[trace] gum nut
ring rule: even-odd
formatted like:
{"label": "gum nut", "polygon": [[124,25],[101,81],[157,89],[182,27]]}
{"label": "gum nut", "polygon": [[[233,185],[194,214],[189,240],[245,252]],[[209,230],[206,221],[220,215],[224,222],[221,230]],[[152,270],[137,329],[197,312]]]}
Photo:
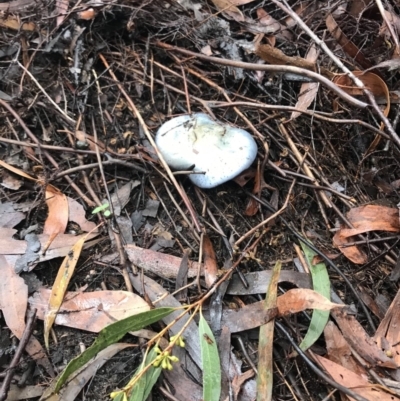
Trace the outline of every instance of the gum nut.
{"label": "gum nut", "polygon": [[166,162],[174,170],[186,170],[190,169],[195,172],[203,173],[205,174],[193,174],[189,176],[192,182],[202,188],[212,188],[234,178],[251,165],[257,156],[257,145],[251,134],[244,130],[236,128],[218,121],[215,121],[205,114],[200,113],[185,115],[171,119],[160,127],[156,135],[156,144]]}

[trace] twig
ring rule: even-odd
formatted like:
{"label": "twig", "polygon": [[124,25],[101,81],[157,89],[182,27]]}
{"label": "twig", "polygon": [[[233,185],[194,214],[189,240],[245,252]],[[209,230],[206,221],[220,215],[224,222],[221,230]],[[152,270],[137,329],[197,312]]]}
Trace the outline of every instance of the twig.
{"label": "twig", "polygon": [[[27,126],[21,118],[9,104],[0,99],[0,105],[9,111],[19,123],[29,137],[36,143],[38,148],[41,149],[42,147],[40,142]],[[94,207],[97,205],[85,195],[70,177],[66,176],[65,178],[69,184],[76,192],[89,206]],[[44,151],[43,153],[56,169],[60,169],[59,168],[58,164],[48,152]]]}
{"label": "twig", "polygon": [[242,241],[254,233],[260,228],[266,225],[267,223],[275,218],[281,214],[286,208],[289,202],[290,196],[294,186],[296,180],[293,180],[286,197],[285,202],[281,208],[266,219],[254,227],[245,234],[235,242],[234,247],[238,246]]}
{"label": "twig", "polygon": [[39,89],[46,97],[49,101],[55,108],[67,121],[73,125],[75,125],[76,121],[67,115],[53,100],[47,93],[32,74],[31,75],[30,71],[25,68],[21,63],[17,61],[17,62],[20,67],[25,73],[29,75],[29,76]]}
{"label": "twig", "polygon": [[286,337],[292,345],[296,351],[301,357],[308,366],[309,367],[322,379],[335,388],[352,398],[358,401],[368,401],[368,400],[356,393],[350,389],[338,383],[332,379],[324,373],[312,362],[304,352],[297,344],[285,328],[279,321],[275,321],[276,325],[279,329]]}
{"label": "twig", "polygon": [[[300,153],[295,144],[288,133],[285,127],[281,122],[279,125],[280,132],[282,133],[286,140],[290,148],[294,154],[298,162],[298,163],[302,163],[303,157]],[[315,184],[319,185],[319,184],[314,175],[309,167],[306,163],[303,163],[302,166],[306,175],[312,179]],[[325,204],[328,208],[332,208],[332,204],[324,191],[318,191],[318,193]]]}
{"label": "twig", "polygon": [[223,59],[215,57],[207,56],[161,42],[157,40],[154,44],[169,51],[177,51],[183,54],[186,54],[212,63],[246,69],[250,70],[263,71],[276,72],[291,73],[308,77],[319,82],[334,92],[345,101],[359,108],[365,108],[369,106],[368,104],[352,97],[328,79],[319,74],[299,67],[279,65],[264,65],[260,64],[243,62],[234,60]]}
{"label": "twig", "polygon": [[296,21],[299,25],[310,37],[331,59],[340,69],[350,77],[357,87],[361,88],[369,100],[371,105],[382,121],[385,125],[388,132],[393,142],[400,148],[400,138],[395,131],[389,120],[383,113],[377,104],[374,95],[368,90],[360,79],[356,77],[328,47],[325,42],[318,37],[304,22],[297,13],[292,10],[285,0],[280,1],[278,0],[270,0],[276,5]]}
{"label": "twig", "polygon": [[28,315],[26,325],[21,339],[10,365],[8,369],[0,390],[0,401],[3,401],[7,399],[7,396],[11,382],[15,369],[19,363],[20,359],[31,336],[33,331],[36,318],[36,309],[33,309]]}
{"label": "twig", "polygon": [[132,100],[116,77],[109,65],[107,61],[101,53],[99,56],[114,81],[125,98],[132,112],[139,122],[142,127],[145,134],[148,140],[153,147],[158,157],[160,162],[164,168],[167,173],[169,178],[172,182],[188,208],[190,214],[197,231],[201,233],[201,228],[193,209],[191,208],[189,200],[172,173],[168,165],[165,161],[162,155],[159,151],[156,144],[145,123],[142,117]]}
{"label": "twig", "polygon": [[317,111],[311,111],[298,109],[292,106],[287,106],[268,104],[256,102],[249,102],[239,101],[230,103],[226,102],[208,101],[208,105],[212,108],[227,107],[231,107],[235,106],[240,107],[246,106],[247,107],[252,107],[260,109],[274,110],[275,111],[280,110],[290,112],[300,112],[303,114],[311,116],[311,117],[330,122],[337,124],[357,124],[369,129],[387,139],[390,139],[390,136],[379,129],[361,120],[349,119],[337,119],[328,117],[327,115],[332,113],[325,113]]}

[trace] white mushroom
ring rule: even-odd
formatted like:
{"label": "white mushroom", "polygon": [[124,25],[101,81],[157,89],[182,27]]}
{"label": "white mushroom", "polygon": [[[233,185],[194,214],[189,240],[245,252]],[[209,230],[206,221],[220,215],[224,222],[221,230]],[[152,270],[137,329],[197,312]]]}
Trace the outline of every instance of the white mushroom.
{"label": "white mushroom", "polygon": [[191,169],[196,172],[205,174],[191,174],[190,178],[193,183],[202,188],[212,188],[234,178],[251,165],[257,156],[257,146],[255,140],[247,131],[230,126],[221,122],[212,120],[208,115],[201,113],[191,114],[174,118],[162,125],[156,135],[156,143],[158,148],[168,165],[175,170],[186,170]]}

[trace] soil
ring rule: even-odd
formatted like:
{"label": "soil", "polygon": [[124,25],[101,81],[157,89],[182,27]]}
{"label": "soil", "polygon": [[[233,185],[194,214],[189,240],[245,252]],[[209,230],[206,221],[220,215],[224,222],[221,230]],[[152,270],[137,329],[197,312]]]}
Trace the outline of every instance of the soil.
{"label": "soil", "polygon": [[[184,53],[180,49],[233,61],[256,63],[261,59],[241,45],[260,40],[272,43],[287,56],[305,58],[311,41],[299,25],[291,27],[292,42],[277,32],[259,39],[255,32],[261,8],[277,21],[287,23],[287,15],[272,3],[256,1],[239,7],[247,21],[238,21],[228,12],[218,12],[214,2],[159,1],[90,1],[86,3],[73,1],[68,3],[68,14],[57,17],[56,2],[38,1],[34,6],[3,13],[0,43],[0,159],[42,180],[35,183],[25,179],[17,190],[4,185],[0,187],[0,201],[31,205],[27,217],[16,227],[18,234],[36,225],[35,233],[41,233],[47,216],[44,185],[50,183],[85,207],[87,220],[104,223],[98,244],[83,251],[69,286],[70,290],[127,290],[126,284],[119,265],[106,262],[101,258],[119,251],[110,233],[114,223],[90,212],[96,203],[91,190],[101,201],[129,181],[138,181],[120,215],[131,218],[145,209],[149,200],[160,200],[157,216],[142,217],[131,231],[132,239],[122,238],[122,242],[132,242],[138,246],[181,257],[185,249],[191,249],[191,260],[197,260],[199,253],[198,233],[185,203],[168,177],[147,139],[139,115],[153,137],[162,123],[177,115],[196,112],[210,113],[218,120],[248,130],[257,141],[259,152],[251,172],[240,185],[233,180],[212,189],[198,190],[184,174],[176,176],[192,206],[197,220],[211,241],[219,267],[247,252],[247,256],[238,267],[243,274],[270,269],[281,259],[285,270],[296,270],[297,233],[311,241],[321,253],[337,256],[331,261],[359,292],[380,303],[384,313],[398,291],[397,279],[391,275],[399,256],[398,233],[369,232],[360,246],[369,261],[358,266],[347,258],[331,243],[335,232],[345,223],[344,216],[353,206],[382,205],[394,208],[399,204],[400,150],[386,128],[381,130],[381,120],[373,107],[358,109],[320,83],[318,93],[306,112],[295,118],[281,106],[296,106],[302,83],[283,73],[226,66]],[[289,359],[291,344],[278,329],[274,341],[274,400],[293,399],[284,380],[289,380],[299,400],[320,400],[332,389],[311,371],[301,357]],[[370,7],[368,15],[358,20],[348,15],[337,19],[342,29],[374,65],[393,57],[389,35],[382,41],[379,32],[382,21],[377,11]],[[124,386],[141,360],[140,349],[122,351],[103,366],[81,392],[80,397],[86,400],[107,400],[111,391]],[[52,341],[48,354],[58,373],[84,346],[89,347],[98,335],[55,325],[56,344]],[[308,26],[352,70],[362,68],[341,47],[327,30],[325,21],[328,11],[320,2],[309,2],[312,12],[301,15]],[[328,267],[332,287],[344,303],[355,306],[358,321],[371,336],[381,320],[363,306],[366,299],[357,298],[337,270]],[[391,94],[391,107],[388,116],[394,133],[398,134],[399,106],[395,100],[399,79],[398,68],[373,70],[382,78]],[[62,257],[38,264],[28,275],[37,278],[43,287],[52,288]],[[307,329],[310,315],[301,314],[280,320],[298,344]],[[70,169],[98,162],[90,139],[81,141],[76,135],[77,130],[98,138],[102,161],[113,160],[103,166],[104,176],[98,167]],[[258,330],[239,334],[253,363],[257,364]],[[232,253],[228,247],[286,203],[286,208],[271,222],[245,239]],[[242,305],[263,299],[265,295],[240,297],[226,295],[224,305]],[[45,372],[36,367],[26,383],[45,385],[50,381]],[[231,341],[244,371],[251,368],[236,337]],[[331,59],[321,51],[316,65],[340,73]],[[175,288],[175,280],[146,273],[171,293]],[[15,374],[20,377],[29,367],[30,357],[24,356]],[[326,347],[323,338],[311,348],[318,354],[325,354]],[[153,400],[171,400],[155,386]],[[80,234],[80,226],[69,222],[66,232]],[[189,290],[187,300],[198,300],[199,292],[194,287]],[[250,213],[251,194],[269,205],[269,209],[256,201]],[[42,340],[42,321],[35,326],[35,336]],[[11,335],[2,319],[2,338],[6,338]],[[400,10],[396,2],[389,1],[398,19]],[[168,241],[162,242],[156,228],[166,234]],[[10,356],[16,344],[11,342],[6,348]],[[135,344],[137,337],[126,336],[124,340]],[[295,156],[295,148],[300,152],[304,164]],[[279,290],[284,291],[294,286],[282,284]],[[369,102],[367,96],[356,96],[360,101]],[[305,163],[314,177],[314,181],[304,168]],[[379,135],[381,139],[375,147],[371,145]],[[203,198],[213,217],[205,211]],[[0,172],[4,184],[6,177],[3,168]],[[290,1],[293,10],[301,4]],[[11,360],[3,355],[3,366]],[[83,17],[90,8],[95,13]],[[231,107],[226,104],[246,101]],[[385,102],[377,95],[380,106]],[[182,216],[173,199],[183,211]]]}

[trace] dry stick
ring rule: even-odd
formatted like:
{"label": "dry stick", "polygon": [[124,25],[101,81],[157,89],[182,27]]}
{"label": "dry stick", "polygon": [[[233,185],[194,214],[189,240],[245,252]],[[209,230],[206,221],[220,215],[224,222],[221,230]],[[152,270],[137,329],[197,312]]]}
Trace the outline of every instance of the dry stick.
{"label": "dry stick", "polygon": [[[128,290],[133,293],[133,287],[131,282],[129,278],[128,270],[127,269],[128,263],[126,254],[121,242],[121,237],[120,232],[118,232],[111,227],[111,229],[114,233],[114,237],[119,254],[122,274],[124,278],[125,284]],[[97,146],[98,141],[97,132],[93,115],[92,117],[92,126],[93,134],[95,141],[95,148],[99,166],[100,173],[103,181],[104,189],[106,193],[109,204],[109,208],[113,214],[113,207],[107,185],[107,181],[105,175],[98,145]],[[113,224],[109,220],[109,226]],[[116,221],[113,215],[112,218],[116,223]]]}
{"label": "dry stick", "polygon": [[39,89],[46,97],[49,101],[62,116],[70,123],[74,125],[76,124],[76,121],[67,115],[53,100],[47,93],[32,74],[20,63],[17,60],[17,62],[21,69],[23,69],[25,73],[29,75],[29,76]]}
{"label": "dry stick", "polygon": [[312,370],[322,379],[326,381],[329,384],[350,397],[358,401],[368,401],[367,399],[361,396],[352,390],[338,383],[322,372],[322,370],[317,367],[297,344],[283,325],[278,321],[274,322],[277,326],[283,333],[292,345],[297,352],[308,366]]}
{"label": "dry stick", "polygon": [[[295,144],[291,138],[285,127],[281,122],[279,126],[281,132],[285,138],[289,146],[296,158],[299,163],[302,163],[303,159],[303,157],[297,148]],[[312,179],[318,186],[319,184],[314,175],[309,167],[306,163],[303,163],[302,166],[306,175]],[[332,208],[332,204],[324,191],[319,191],[317,192],[320,196],[320,197],[328,208]]]}
{"label": "dry stick", "polygon": [[390,139],[390,136],[383,132],[378,128],[374,127],[368,123],[361,120],[351,119],[337,119],[328,117],[326,116],[333,113],[327,113],[315,111],[313,112],[306,110],[301,110],[291,106],[286,106],[266,104],[264,103],[239,101],[230,103],[225,102],[209,101],[209,106],[212,108],[226,107],[239,106],[245,106],[276,111],[279,110],[291,112],[300,112],[311,117],[334,123],[341,124],[357,124],[363,126],[387,139]]}
{"label": "dry stick", "polygon": [[[298,112],[326,121],[343,124],[356,124],[361,125],[382,136],[387,139],[391,137],[379,129],[361,120],[349,119],[333,119],[326,116],[332,113],[327,113],[315,111],[314,113],[307,110],[301,110],[291,106],[272,105],[263,103],[240,101],[229,103],[231,102],[221,102],[210,100],[209,101],[201,99],[193,95],[189,94],[190,98],[195,101],[204,106],[209,113],[213,115],[211,109],[221,107],[246,106],[266,109],[270,109],[275,111],[279,110],[291,112]],[[180,94],[185,95],[185,92],[168,84],[161,80],[155,79],[153,80],[166,88]],[[156,62],[154,64],[176,76],[181,77],[179,74]],[[134,69],[129,69],[138,74],[145,75],[141,71]],[[145,85],[150,85],[143,81],[141,82]],[[205,78],[202,75],[201,78]]]}
{"label": "dry stick", "polygon": [[[226,91],[222,88],[212,81],[208,79],[194,70],[190,68],[188,68],[188,72],[196,76],[207,83],[212,87],[218,90],[226,99],[230,104],[232,102]],[[265,141],[265,137],[258,131],[244,114],[240,111],[238,107],[233,106],[235,112],[245,121],[248,126],[259,139],[263,142]]]}
{"label": "dry stick", "polygon": [[169,211],[162,198],[158,193],[157,189],[156,188],[151,180],[149,180],[151,186],[156,195],[168,216],[171,222],[171,223],[174,227],[175,231],[192,251],[195,252],[194,248],[190,243],[182,234],[178,229]]}
{"label": "dry stick", "polygon": [[[99,206],[101,205],[101,202],[93,188],[84,169],[83,168],[81,172],[82,174],[83,180],[87,190],[96,204]],[[66,132],[72,147],[75,144],[72,132],[71,132],[64,127],[64,131]],[[81,154],[77,154],[78,163],[81,168],[85,167],[85,163],[84,162],[83,157]],[[77,127],[79,126],[81,122],[81,118],[78,119]],[[65,172],[64,170],[64,174],[64,175],[68,175]]]}
{"label": "dry stick", "polygon": [[[64,176],[75,173],[83,171],[89,169],[97,168],[99,167],[99,163],[93,163],[89,164],[85,164],[75,167],[66,170],[56,175],[54,179],[58,179]],[[144,169],[143,169],[135,164],[121,160],[116,159],[112,158],[107,159],[109,160],[103,161],[100,163],[104,166],[111,165],[115,165],[115,164],[134,169],[144,173],[148,172]]]}
{"label": "dry stick", "polygon": [[[316,247],[316,246],[303,236],[297,232],[292,223],[291,223],[282,216],[278,216],[281,220],[297,239],[305,244],[312,250],[320,256],[321,256],[325,263],[335,270],[337,274],[341,276],[354,295],[360,302],[361,307],[371,327],[374,332],[377,330],[366,305],[361,301],[360,295],[351,283],[347,276],[343,273],[335,263]],[[247,191],[244,191],[248,196],[254,199],[262,205],[272,212],[276,212],[275,208],[267,202],[259,198],[253,194]],[[335,204],[333,204],[333,208],[336,208]]]}
{"label": "dry stick", "polygon": [[162,155],[159,151],[156,144],[145,123],[141,115],[132,100],[127,93],[111,69],[107,61],[101,53],[99,56],[106,68],[107,68],[110,75],[127,101],[130,108],[135,117],[137,118],[143,129],[148,140],[155,150],[160,162],[164,168],[167,173],[169,178],[174,185],[177,191],[182,198],[186,205],[192,218],[193,223],[198,232],[202,232],[196,215],[190,203],[188,198],[178,183],[164,159]]}
{"label": "dry stick", "polygon": [[[333,210],[337,213],[340,218],[350,229],[354,229],[354,225],[346,218],[336,205],[333,205]],[[369,246],[373,251],[379,255],[381,253],[379,248],[375,245],[373,243],[369,244]],[[390,256],[385,253],[384,257],[387,261],[393,265],[396,265],[396,261],[390,257]],[[361,234],[358,234],[357,237],[367,241],[365,235]],[[373,261],[371,261],[366,264],[369,264]]]}
{"label": "dry stick", "polygon": [[289,199],[295,183],[296,179],[295,178],[292,182],[285,200],[285,202],[281,208],[266,219],[254,227],[245,234],[235,242],[234,247],[234,248],[238,246],[241,242],[254,233],[260,228],[266,225],[267,223],[275,218],[281,214],[286,208],[289,202]]}
{"label": "dry stick", "polygon": [[[175,199],[168,187],[168,186],[165,181],[163,182],[166,190],[171,200],[174,204],[177,209],[181,215],[183,219],[187,224],[190,228],[191,226],[190,222],[189,220],[178,203]],[[200,243],[200,237],[198,232],[194,231],[193,230],[193,234],[197,243]]]}
{"label": "dry stick", "polygon": [[313,32],[298,15],[297,13],[292,10],[285,0],[282,1],[285,2],[286,6],[280,1],[276,0],[270,0],[276,5],[296,21],[303,30],[323,50],[340,69],[350,77],[357,87],[361,88],[369,100],[371,105],[382,121],[385,125],[388,132],[393,142],[400,148],[400,138],[395,131],[389,120],[383,113],[377,104],[374,95],[365,86],[361,80],[354,75],[328,47],[325,42],[318,37]]}
{"label": "dry stick", "polygon": [[36,148],[36,147],[49,150],[53,150],[63,152],[67,152],[81,154],[86,154],[95,155],[95,152],[90,150],[82,150],[65,147],[48,145],[33,143],[26,142],[15,140],[4,138],[0,138],[0,142],[8,143],[10,144],[14,144],[27,147],[32,147]]}
{"label": "dry stick", "polygon": [[[26,125],[19,115],[15,111],[9,104],[0,99],[0,105],[7,109],[16,119],[29,137],[36,143],[38,148],[41,149],[42,147],[39,141]],[[66,176],[65,178],[69,184],[76,192],[89,206],[94,207],[97,205],[83,193],[78,186],[74,183],[70,177]],[[52,157],[48,152],[43,152],[47,158],[53,165],[57,169],[59,169],[59,165]]]}
{"label": "dry stick", "polygon": [[398,36],[399,35],[394,32],[392,24],[389,22],[384,8],[381,0],[375,0],[375,1],[383,19],[390,34],[391,35],[396,47],[397,56],[399,56],[400,50]]}
{"label": "dry stick", "polygon": [[319,82],[337,94],[339,97],[358,108],[365,108],[369,106],[368,104],[352,97],[328,79],[317,73],[301,68],[292,66],[280,65],[267,65],[237,61],[235,60],[223,59],[215,57],[207,56],[161,42],[162,41],[155,41],[155,45],[170,51],[175,51],[192,56],[205,61],[222,65],[251,70],[287,73],[291,73],[307,77]]}
{"label": "dry stick", "polygon": [[25,328],[21,339],[10,365],[8,369],[0,390],[0,401],[6,400],[9,389],[14,372],[21,358],[26,346],[28,343],[33,331],[36,318],[36,309],[33,309],[29,314],[27,320]]}

